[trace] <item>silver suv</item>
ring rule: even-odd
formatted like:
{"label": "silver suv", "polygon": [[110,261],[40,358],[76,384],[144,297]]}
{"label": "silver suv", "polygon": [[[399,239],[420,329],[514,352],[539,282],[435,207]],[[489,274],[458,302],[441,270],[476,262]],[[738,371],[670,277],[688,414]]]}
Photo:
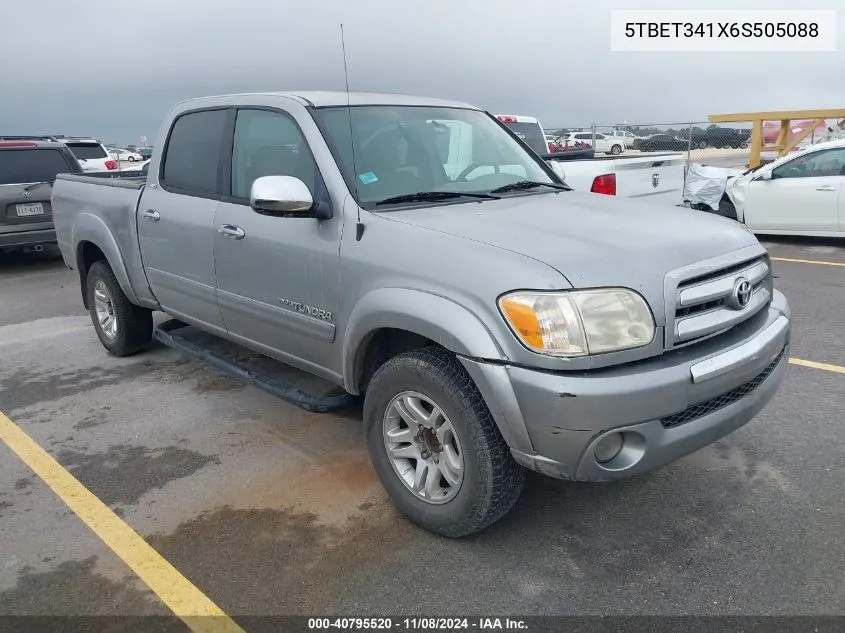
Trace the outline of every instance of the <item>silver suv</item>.
{"label": "silver suv", "polygon": [[0,252],[28,247],[42,248],[46,244],[56,244],[56,237],[52,219],[51,196],[53,183],[58,173],[81,173],[80,165],[69,149],[62,143],[44,140],[40,137],[0,137]]}

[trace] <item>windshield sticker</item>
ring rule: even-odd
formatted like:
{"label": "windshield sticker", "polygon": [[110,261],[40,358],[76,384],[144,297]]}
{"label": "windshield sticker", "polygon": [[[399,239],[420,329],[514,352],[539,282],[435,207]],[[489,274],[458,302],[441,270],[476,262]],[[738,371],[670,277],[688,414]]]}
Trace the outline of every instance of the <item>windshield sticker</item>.
{"label": "windshield sticker", "polygon": [[372,172],[368,172],[359,175],[359,178],[363,184],[370,184],[378,180],[377,176]]}

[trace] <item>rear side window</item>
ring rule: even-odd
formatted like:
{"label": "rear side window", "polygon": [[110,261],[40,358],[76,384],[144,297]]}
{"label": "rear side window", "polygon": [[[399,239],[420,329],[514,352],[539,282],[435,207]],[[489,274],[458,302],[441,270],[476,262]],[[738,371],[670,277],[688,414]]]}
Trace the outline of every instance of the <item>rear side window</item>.
{"label": "rear side window", "polygon": [[102,159],[108,157],[106,152],[100,144],[96,143],[66,143],[66,144],[77,159],[83,160],[96,159]]}
{"label": "rear side window", "polygon": [[0,150],[0,184],[29,183],[53,180],[58,173],[68,173],[73,171],[62,152],[57,149],[47,148],[36,148],[34,149],[14,149]]}
{"label": "rear side window", "polygon": [[191,113],[179,117],[172,127],[165,152],[163,168],[163,182],[166,186],[204,194],[217,194],[218,173],[221,157],[221,148],[227,117],[227,110],[211,110]]}

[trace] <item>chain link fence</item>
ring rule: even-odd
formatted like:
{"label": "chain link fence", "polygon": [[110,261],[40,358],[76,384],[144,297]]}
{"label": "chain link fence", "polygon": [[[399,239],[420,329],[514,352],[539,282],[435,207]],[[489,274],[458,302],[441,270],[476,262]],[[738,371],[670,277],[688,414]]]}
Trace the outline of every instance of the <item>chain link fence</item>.
{"label": "chain link fence", "polygon": [[[733,126],[729,124],[718,125],[702,121],[668,123],[629,123],[603,124],[591,123],[584,125],[552,128],[545,130],[551,151],[593,148],[596,155],[645,156],[663,153],[683,153],[688,163],[692,163],[742,169],[746,167],[750,159],[751,125],[737,124]],[[796,138],[806,130],[809,134],[795,145],[794,150],[825,141],[845,138],[845,121],[830,120],[816,126],[816,121],[792,121],[788,139]],[[780,131],[780,121],[772,121],[763,125],[763,140],[766,145],[774,144]],[[763,160],[771,160],[777,157],[774,152],[763,153]]]}

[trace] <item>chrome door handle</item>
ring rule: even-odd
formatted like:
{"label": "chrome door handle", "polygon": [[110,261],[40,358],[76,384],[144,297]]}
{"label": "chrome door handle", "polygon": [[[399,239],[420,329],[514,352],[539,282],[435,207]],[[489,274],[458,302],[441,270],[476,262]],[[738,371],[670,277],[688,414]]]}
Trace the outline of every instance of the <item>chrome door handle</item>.
{"label": "chrome door handle", "polygon": [[225,237],[238,240],[245,238],[245,233],[243,229],[237,226],[228,224],[225,224],[218,227],[218,232]]}
{"label": "chrome door handle", "polygon": [[819,191],[836,191],[837,189],[838,188],[832,185],[822,185],[824,186],[817,187],[816,190]]}
{"label": "chrome door handle", "polygon": [[160,215],[158,211],[152,209],[148,209],[143,212],[143,216],[147,219],[154,222],[160,220]]}

